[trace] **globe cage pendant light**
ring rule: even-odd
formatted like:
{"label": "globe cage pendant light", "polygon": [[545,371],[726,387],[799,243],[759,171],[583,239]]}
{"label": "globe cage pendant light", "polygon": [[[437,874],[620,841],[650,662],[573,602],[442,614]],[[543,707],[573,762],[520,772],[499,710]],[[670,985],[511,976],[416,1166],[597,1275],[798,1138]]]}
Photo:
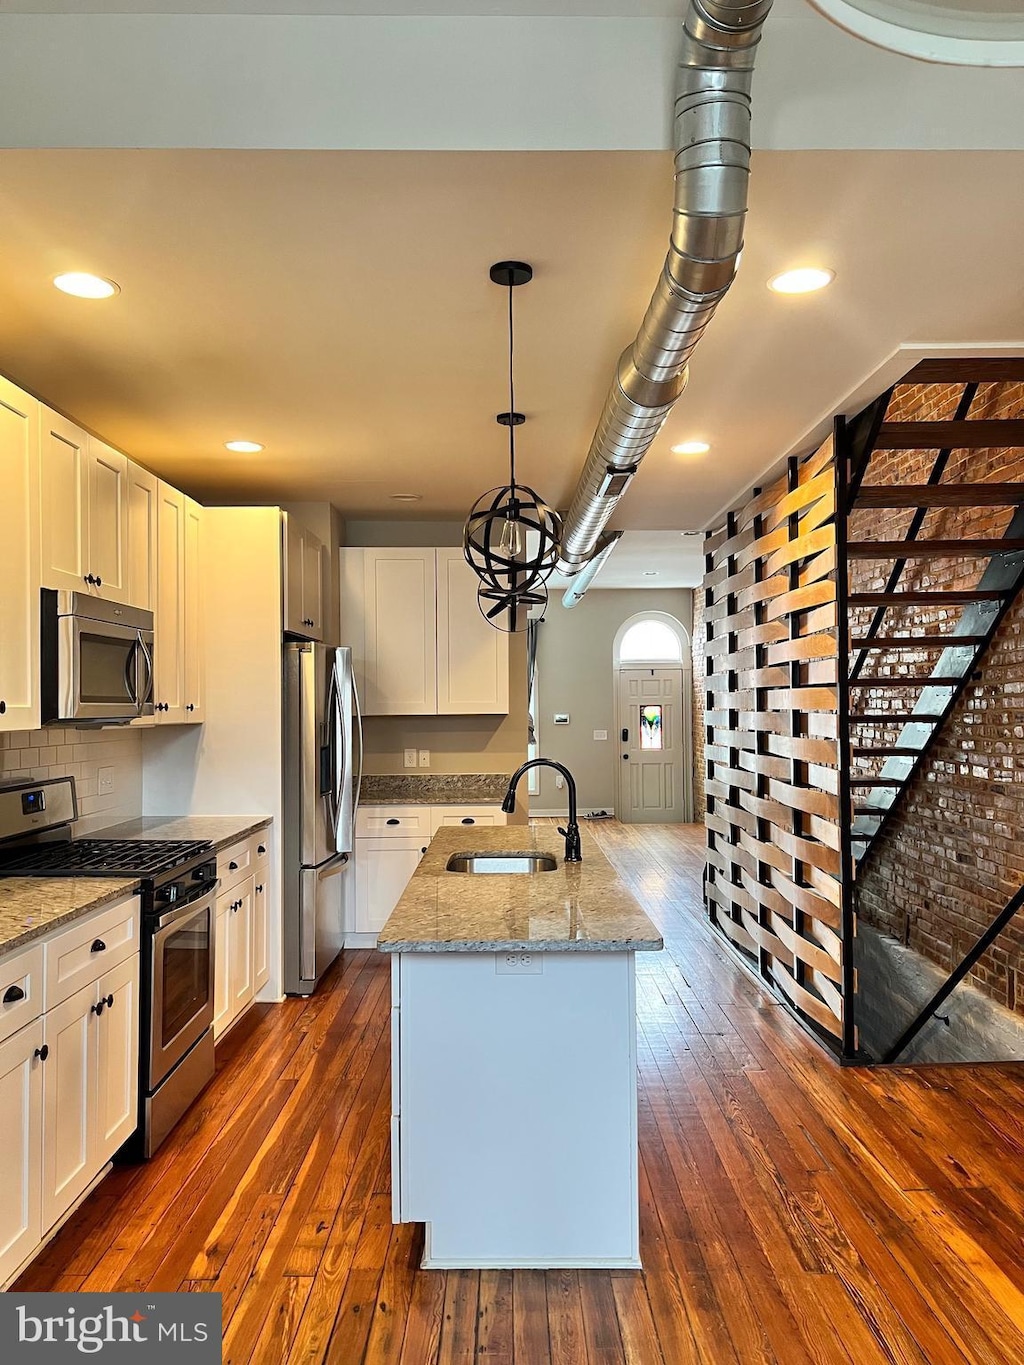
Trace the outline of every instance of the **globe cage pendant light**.
{"label": "globe cage pendant light", "polygon": [[546,582],[556,563],[562,531],[562,518],[531,488],[516,481],[515,430],[525,422],[525,416],[515,410],[513,289],[532,280],[533,268],[524,262],[502,261],[490,267],[490,280],[508,289],[509,411],[497,415],[497,422],[509,429],[509,483],[486,491],[472,507],[464,527],[464,556],[479,578],[478,604],[482,613],[495,628],[511,633],[526,631],[531,608],[545,608],[548,597]]}

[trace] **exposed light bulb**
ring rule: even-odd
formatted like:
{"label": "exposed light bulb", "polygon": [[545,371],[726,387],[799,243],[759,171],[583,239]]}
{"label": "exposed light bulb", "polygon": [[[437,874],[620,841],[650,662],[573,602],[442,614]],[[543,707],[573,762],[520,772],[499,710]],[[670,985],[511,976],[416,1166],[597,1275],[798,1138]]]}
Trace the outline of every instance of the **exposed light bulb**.
{"label": "exposed light bulb", "polygon": [[521,556],[523,549],[523,542],[522,529],[518,521],[513,519],[506,519],[503,524],[499,541],[499,550],[506,559],[515,559]]}

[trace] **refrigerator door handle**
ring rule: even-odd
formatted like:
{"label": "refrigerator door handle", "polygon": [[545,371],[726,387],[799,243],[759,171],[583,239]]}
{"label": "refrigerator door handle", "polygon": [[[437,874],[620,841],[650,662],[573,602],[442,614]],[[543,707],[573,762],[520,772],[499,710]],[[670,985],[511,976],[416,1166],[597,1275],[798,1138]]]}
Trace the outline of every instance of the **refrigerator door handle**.
{"label": "refrigerator door handle", "polygon": [[358,768],[352,818],[353,830],[360,802],[363,773],[364,746],[363,739],[363,721],[357,680],[353,669],[351,676],[351,687],[357,725],[359,744]]}

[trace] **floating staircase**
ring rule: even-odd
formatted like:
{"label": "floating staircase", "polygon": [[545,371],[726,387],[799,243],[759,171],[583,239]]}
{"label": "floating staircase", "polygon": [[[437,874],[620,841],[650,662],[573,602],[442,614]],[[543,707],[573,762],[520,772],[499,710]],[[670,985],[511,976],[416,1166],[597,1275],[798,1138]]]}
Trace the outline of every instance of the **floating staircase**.
{"label": "floating staircase", "polygon": [[[839,574],[844,574],[848,664],[841,694],[849,752],[848,797],[852,864],[861,867],[893,814],[1024,583],[1024,420],[971,418],[983,384],[1021,378],[1020,362],[995,361],[924,362],[850,423],[837,423],[837,451],[845,472],[846,508],[839,510],[841,525]],[[948,420],[891,420],[904,385],[956,384],[960,391]],[[909,464],[910,479],[898,478]]]}

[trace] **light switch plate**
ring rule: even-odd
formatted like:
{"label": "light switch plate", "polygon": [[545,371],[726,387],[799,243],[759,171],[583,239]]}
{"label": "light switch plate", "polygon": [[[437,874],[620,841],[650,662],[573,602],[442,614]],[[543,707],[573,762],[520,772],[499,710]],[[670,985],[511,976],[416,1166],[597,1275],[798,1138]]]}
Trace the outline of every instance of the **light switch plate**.
{"label": "light switch plate", "polygon": [[593,733],[593,737],[595,741],[606,741],[608,738],[608,731],[604,729],[595,729]]}
{"label": "light switch plate", "polygon": [[430,764],[430,752],[427,750],[419,750],[419,767],[424,768],[429,768]]}
{"label": "light switch plate", "polygon": [[416,768],[418,760],[418,751],[414,748],[406,748],[404,751],[404,764],[406,768]]}
{"label": "light switch plate", "polygon": [[114,787],[114,766],[101,766],[98,770],[98,777],[97,790],[98,794],[104,795],[113,793]]}

